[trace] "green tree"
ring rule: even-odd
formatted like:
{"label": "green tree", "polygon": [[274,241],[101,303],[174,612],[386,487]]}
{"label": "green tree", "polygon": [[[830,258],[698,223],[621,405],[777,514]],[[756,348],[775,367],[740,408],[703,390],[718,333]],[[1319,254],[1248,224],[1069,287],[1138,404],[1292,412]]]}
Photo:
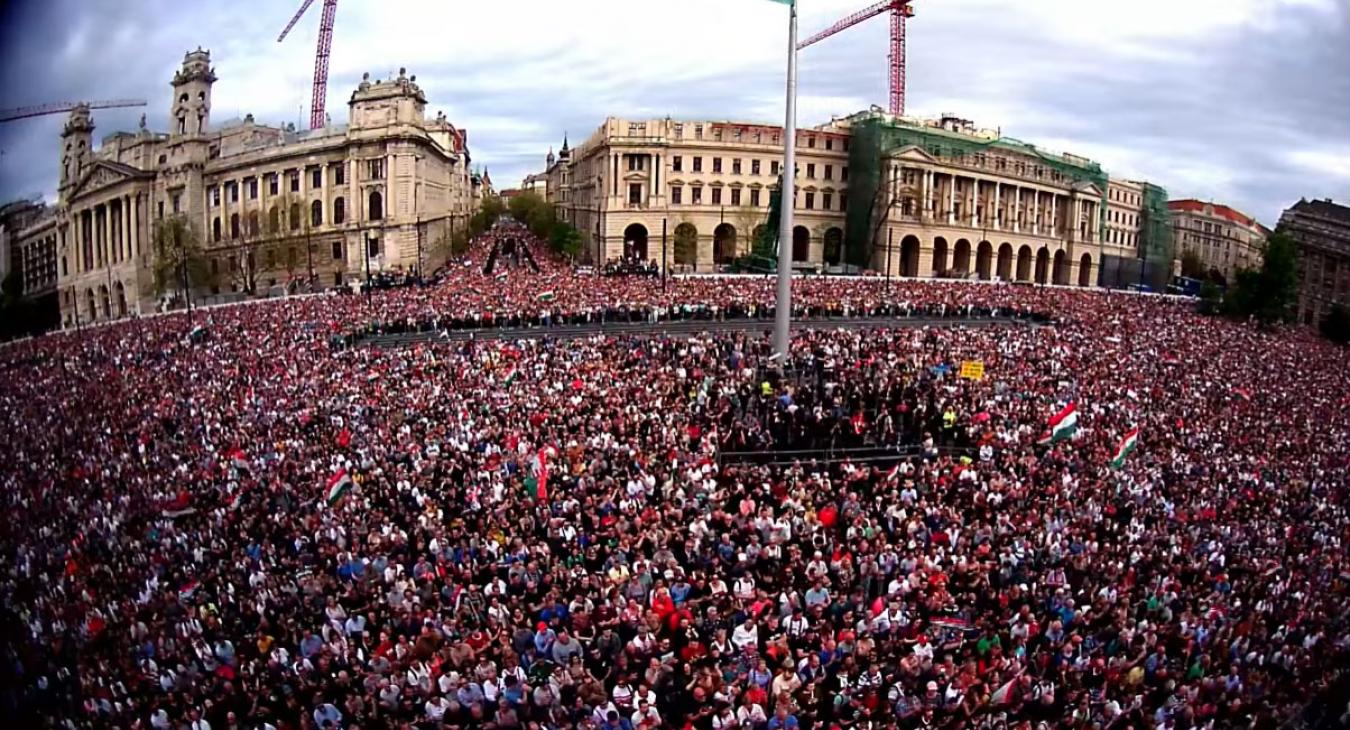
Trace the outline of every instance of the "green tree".
{"label": "green tree", "polygon": [[578,230],[570,224],[563,221],[555,221],[549,239],[551,247],[555,252],[574,259],[580,254],[582,246],[582,238]]}
{"label": "green tree", "polygon": [[209,285],[212,281],[206,257],[203,252],[200,235],[182,214],[161,219],[155,223],[153,233],[154,257],[153,263],[154,289],[158,296],[172,290],[185,297],[188,290]]}
{"label": "green tree", "polygon": [[1319,324],[1320,333],[1328,339],[1339,344],[1350,344],[1350,309],[1342,304],[1336,304],[1328,311]]}
{"label": "green tree", "polygon": [[1225,309],[1231,315],[1244,318],[1253,317],[1267,325],[1288,320],[1297,296],[1297,254],[1293,240],[1285,233],[1278,231],[1269,236],[1264,250],[1260,270],[1243,271],[1238,273],[1235,284],[1230,290]]}
{"label": "green tree", "polygon": [[1197,251],[1188,247],[1182,254],[1180,259],[1182,272],[1182,276],[1197,279],[1201,279],[1205,278],[1207,269],[1202,258]]}

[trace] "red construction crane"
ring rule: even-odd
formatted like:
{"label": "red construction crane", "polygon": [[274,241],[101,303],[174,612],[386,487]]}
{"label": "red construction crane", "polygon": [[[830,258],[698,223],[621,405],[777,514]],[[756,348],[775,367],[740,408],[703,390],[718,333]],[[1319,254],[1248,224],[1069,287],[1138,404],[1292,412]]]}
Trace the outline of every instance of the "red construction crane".
{"label": "red construction crane", "polygon": [[0,122],[6,122],[21,119],[67,112],[84,105],[90,109],[99,109],[133,107],[143,107],[147,105],[146,100],[132,99],[114,100],[87,102],[64,102],[22,107],[4,110],[0,110]]}
{"label": "red construction crane", "polygon": [[[329,60],[331,48],[337,0],[324,0],[316,52],[312,92],[310,129],[318,129],[325,126],[325,110]],[[281,43],[314,1],[304,0],[303,4],[278,37],[276,42]]]}
{"label": "red construction crane", "polygon": [[905,111],[906,65],[905,39],[906,35],[906,20],[914,14],[908,0],[885,0],[844,18],[830,27],[800,42],[796,48],[800,50],[832,36],[842,31],[887,11],[891,12],[889,69],[890,87],[889,110],[892,115],[903,116]]}

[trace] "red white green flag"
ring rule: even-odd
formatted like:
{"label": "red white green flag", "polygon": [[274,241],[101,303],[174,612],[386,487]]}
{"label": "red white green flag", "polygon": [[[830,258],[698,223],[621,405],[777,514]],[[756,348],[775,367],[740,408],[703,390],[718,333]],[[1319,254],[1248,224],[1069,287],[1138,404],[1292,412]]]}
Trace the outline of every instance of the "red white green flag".
{"label": "red white green flag", "polygon": [[1078,428],[1078,418],[1075,402],[1070,402],[1048,422],[1048,429],[1037,443],[1044,444],[1055,442],[1072,437]]}
{"label": "red white green flag", "polygon": [[1116,448],[1110,463],[1113,468],[1118,469],[1123,467],[1125,461],[1129,454],[1133,452],[1137,446],[1139,434],[1139,429],[1136,427],[1127,432]]}
{"label": "red white green flag", "polygon": [[331,476],[326,485],[325,498],[329,506],[337,506],[353,486],[353,482],[350,476],[345,469],[339,469],[336,473]]}

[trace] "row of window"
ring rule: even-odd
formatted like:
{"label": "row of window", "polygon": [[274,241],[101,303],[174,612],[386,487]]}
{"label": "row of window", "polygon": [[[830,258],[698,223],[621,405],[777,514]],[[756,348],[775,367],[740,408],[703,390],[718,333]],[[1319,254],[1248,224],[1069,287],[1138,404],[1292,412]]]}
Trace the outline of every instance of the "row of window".
{"label": "row of window", "polygon": [[[632,154],[629,158],[629,170],[641,170],[645,156]],[[700,173],[704,171],[703,156],[692,156],[691,161],[691,172]],[[723,173],[723,157],[711,157],[711,171],[714,175]],[[732,158],[730,168],[733,175],[743,175],[742,158]],[[680,154],[671,157],[672,172],[683,172],[683,158]],[[834,165],[826,163],[823,167],[823,180],[834,181]],[[753,158],[750,162],[750,175],[757,176],[761,174],[761,160]],[[806,179],[816,179],[817,163],[807,163],[806,168]],[[771,160],[769,175],[778,176],[780,172],[780,161]],[[848,166],[840,166],[840,182],[848,181]]]}
{"label": "row of window", "polygon": [[[704,186],[690,186],[690,205],[700,205],[704,203],[703,194]],[[683,186],[674,185],[670,189],[670,201],[672,205],[684,205]],[[835,194],[826,192],[821,194],[820,200],[821,204],[820,210],[834,210]],[[803,192],[803,210],[816,210],[816,192]],[[710,187],[710,204],[716,206],[723,204],[723,189],[719,187]],[[761,189],[749,189],[749,206],[758,208],[762,206]],[[730,188],[730,206],[742,206],[742,188]],[[630,185],[630,203],[640,203],[642,190],[640,185]],[[846,211],[846,198],[840,194],[838,211]]]}
{"label": "row of window", "polygon": [[[378,221],[383,219],[383,205],[382,196],[379,191],[372,191],[369,196],[367,211],[367,220]],[[303,222],[300,203],[296,202],[291,204],[287,217],[288,229],[292,231],[299,231]],[[345,198],[338,197],[333,200],[332,211],[332,225],[340,225],[346,223]],[[322,201],[316,200],[310,203],[310,225],[317,228],[324,225],[324,210]],[[282,231],[281,210],[274,204],[268,212],[268,232],[277,232]],[[229,238],[238,240],[245,231],[242,227],[239,213],[233,213],[229,219]],[[259,211],[252,211],[247,214],[247,227],[246,231],[249,236],[256,236],[262,232],[259,223]],[[222,220],[218,215],[212,221],[212,240],[217,243],[223,240]]]}
{"label": "row of window", "polygon": [[[296,193],[301,192],[301,175],[299,170],[291,169],[280,173],[268,173],[262,176],[268,186],[268,195],[275,196],[280,194],[280,180],[284,175],[289,192]],[[241,184],[235,181],[228,181],[220,185],[214,185],[209,188],[209,202],[212,207],[220,207],[223,187],[225,196],[231,204],[239,202]],[[366,160],[367,180],[384,180],[385,168],[383,158]],[[346,185],[346,163],[329,164],[331,184],[337,186]],[[307,170],[310,180],[309,191],[320,191],[323,187],[323,166],[310,166]],[[242,186],[249,200],[256,200],[259,195],[259,179],[255,177],[247,177],[242,182]]]}
{"label": "row of window", "polygon": [[[731,125],[729,138],[733,142],[745,142],[779,144],[781,143],[781,132],[756,128],[745,129]],[[629,136],[646,136],[646,123],[629,123]],[[812,149],[817,147],[818,138],[815,134],[799,133],[799,139],[803,139],[805,147]],[[712,141],[724,141],[726,125],[712,125]],[[693,136],[694,140],[704,140],[705,124],[694,124]],[[674,123],[673,128],[674,135],[677,140],[684,139],[684,123]],[[822,137],[824,150],[830,151],[834,149],[835,138],[827,135]],[[842,138],[842,151],[849,151],[849,138]]]}

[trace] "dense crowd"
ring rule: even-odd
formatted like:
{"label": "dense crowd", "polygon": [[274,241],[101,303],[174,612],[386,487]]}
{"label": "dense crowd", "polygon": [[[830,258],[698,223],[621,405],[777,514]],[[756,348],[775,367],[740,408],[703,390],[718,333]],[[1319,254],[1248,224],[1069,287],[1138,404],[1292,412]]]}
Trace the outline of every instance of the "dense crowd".
{"label": "dense crowd", "polygon": [[[1054,325],[797,330],[790,358],[776,361],[762,338],[713,330],[695,336],[442,342],[389,349],[331,346],[333,336],[394,326],[570,320],[616,309],[771,312],[771,280],[581,276],[535,249],[540,271],[502,260],[483,266],[501,229],[478,241],[437,286],[285,300],[148,319],[33,340],[0,350],[0,497],[7,511],[0,562],[4,707],[18,726],[181,728],[793,728],[1259,728],[1344,724],[1350,625],[1347,489],[1350,467],[1350,372],[1343,352],[1295,333],[1271,333],[1194,314],[1186,304],[1159,298],[1044,288],[832,278],[797,281],[794,308],[817,314],[905,311],[1038,313]],[[1050,418],[1073,406],[1078,426],[1050,432]],[[966,361],[983,362],[983,378],[960,377]],[[1118,448],[1132,429],[1140,434],[1133,454]]]}

